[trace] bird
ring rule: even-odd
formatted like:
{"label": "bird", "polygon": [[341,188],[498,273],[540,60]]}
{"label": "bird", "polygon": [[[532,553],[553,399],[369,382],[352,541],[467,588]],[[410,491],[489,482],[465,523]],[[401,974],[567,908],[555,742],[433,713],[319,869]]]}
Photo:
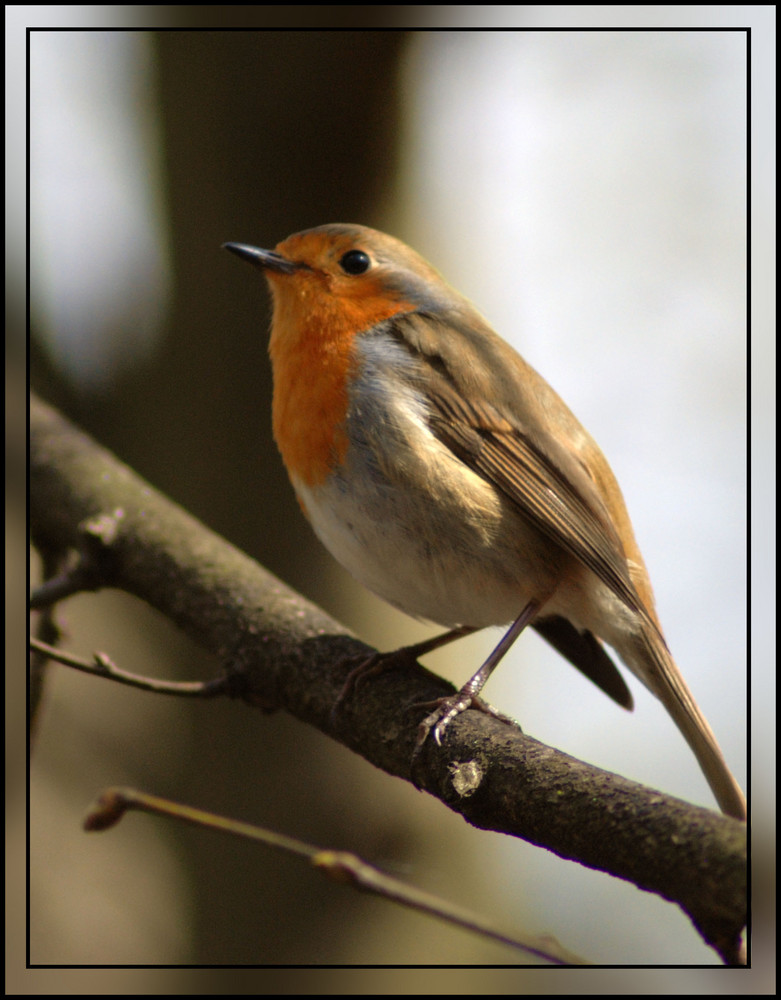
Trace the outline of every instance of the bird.
{"label": "bird", "polygon": [[360,583],[403,612],[450,629],[421,650],[488,626],[509,626],[496,648],[456,695],[441,699],[421,724],[421,740],[431,732],[437,744],[451,721],[468,707],[486,707],[478,695],[497,663],[528,625],[623,707],[632,709],[632,695],[604,645],[661,701],[690,746],[723,813],[745,820],[746,800],[666,644],[656,612],[650,581],[618,483],[598,445],[552,388],[425,259],[399,239],[362,225],[326,224],[291,235],[270,251],[243,243],[224,243],[226,249],[258,268],[269,282],[273,305],[269,350],[273,379],[272,420],[274,436],[300,506],[322,543]]}

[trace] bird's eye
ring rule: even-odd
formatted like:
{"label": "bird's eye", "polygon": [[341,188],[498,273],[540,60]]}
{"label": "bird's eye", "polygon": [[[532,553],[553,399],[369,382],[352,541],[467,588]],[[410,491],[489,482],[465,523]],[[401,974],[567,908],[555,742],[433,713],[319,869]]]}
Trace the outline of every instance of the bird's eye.
{"label": "bird's eye", "polygon": [[366,253],[360,250],[350,250],[343,255],[339,262],[341,267],[347,274],[355,276],[365,273],[371,265],[371,259]]}

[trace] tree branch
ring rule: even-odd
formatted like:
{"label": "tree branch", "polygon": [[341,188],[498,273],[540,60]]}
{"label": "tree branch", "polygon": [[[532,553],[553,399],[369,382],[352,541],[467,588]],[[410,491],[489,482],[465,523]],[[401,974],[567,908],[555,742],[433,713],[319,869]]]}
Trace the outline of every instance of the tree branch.
{"label": "tree branch", "polygon": [[374,653],[324,613],[162,495],[47,405],[33,398],[30,416],[30,511],[33,540],[43,551],[81,550],[91,562],[89,578],[134,594],[156,608],[243,678],[243,699],[252,706],[281,708],[325,732],[382,769],[417,784],[478,827],[515,835],[571,860],[624,879],[677,903],[690,917],[706,941],[730,964],[738,961],[740,935],[746,920],[746,826],[736,820],[683,802],[571,758],[480,712],[466,711],[445,731],[442,748],[427,740],[411,771],[417,728],[424,710],[414,706],[452,692],[452,687],[416,664],[402,665],[368,680],[332,714],[332,709],[355,662]]}

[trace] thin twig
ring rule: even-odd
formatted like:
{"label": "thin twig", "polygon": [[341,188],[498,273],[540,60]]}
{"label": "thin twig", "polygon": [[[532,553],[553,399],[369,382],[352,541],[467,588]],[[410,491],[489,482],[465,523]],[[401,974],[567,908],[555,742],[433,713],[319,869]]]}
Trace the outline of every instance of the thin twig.
{"label": "thin twig", "polygon": [[556,965],[585,965],[590,963],[564,948],[551,935],[531,936],[505,931],[486,919],[466,909],[450,903],[389,876],[350,852],[326,850],[276,832],[204,811],[132,789],[124,788],[111,788],[102,793],[87,815],[83,826],[89,831],[105,830],[117,823],[129,808],[173,818],[192,824],[228,833],[262,843],[275,849],[308,858],[314,867],[335,881],[346,882],[360,889],[429,915],[530,954]]}
{"label": "thin twig", "polygon": [[77,593],[99,590],[105,583],[107,567],[105,563],[111,559],[111,548],[119,533],[124,511],[119,507],[111,512],[84,519],[79,526],[78,542],[75,557],[63,562],[57,573],[45,573],[43,582],[32,591],[29,602],[31,608],[37,610],[50,607],[55,603]]}
{"label": "thin twig", "polygon": [[201,682],[175,682],[161,680],[131,673],[119,667],[105,654],[101,652],[94,653],[91,661],[59,649],[34,638],[29,637],[29,648],[50,659],[82,672],[155,693],[191,697],[207,698],[236,693],[234,679],[227,675]]}
{"label": "thin twig", "polygon": [[[35,644],[37,642],[49,648],[60,639],[60,629],[55,617],[54,608],[50,605],[41,609],[36,627],[37,638],[30,643],[28,702],[28,736],[30,748],[33,746],[46,690],[47,667],[51,657],[42,654]],[[54,576],[63,560],[63,553],[47,550],[41,553],[45,577]]]}

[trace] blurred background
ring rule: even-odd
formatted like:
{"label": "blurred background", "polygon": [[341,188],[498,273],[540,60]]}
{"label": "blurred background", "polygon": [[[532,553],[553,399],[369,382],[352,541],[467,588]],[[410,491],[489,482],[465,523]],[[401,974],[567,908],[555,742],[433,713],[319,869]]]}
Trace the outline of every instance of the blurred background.
{"label": "blurred background", "polygon": [[[33,386],[157,487],[375,645],[386,650],[433,633],[364,593],[323,550],[300,514],[270,435],[269,310],[264,281],[219,248],[227,240],[271,247],[290,233],[326,222],[357,222],[392,232],[425,255],[553,385],[601,444],[621,484],[652,579],[666,636],[738,779],[746,788],[746,383],[747,51],[742,30],[551,31],[592,11],[670,11],[674,8],[526,7],[501,9],[526,31],[482,31],[476,7],[361,8],[361,31],[333,23],[327,12],[356,9],[240,7],[243,31],[187,30],[222,25],[211,7],[81,8],[80,31],[38,30],[30,35],[30,379]],[[127,784],[331,847],[348,849],[427,890],[535,933],[549,932],[595,964],[709,966],[717,961],[686,918],[669,903],[518,841],[472,829],[443,806],[283,714],[265,716],[238,703],[179,703],[52,668],[30,771],[30,961],[35,965],[514,965],[519,955],[321,880],[305,864],[229,838],[132,814],[110,833],[84,835],[80,820],[93,797],[108,784]],[[705,806],[714,804],[693,757],[662,709],[632,678],[636,712],[625,714],[533,636],[525,636],[492,679],[486,696],[534,736],[580,758]],[[212,676],[219,666],[146,606],[120,593],[72,598],[59,609],[67,648],[82,654],[103,650],[128,670],[181,680]],[[11,378],[24,382],[23,199],[8,206]],[[227,972],[207,969],[134,972],[132,992],[225,992]],[[430,665],[460,685],[497,640],[490,631],[430,657]],[[485,969],[478,985],[446,992],[562,992],[565,979]],[[388,992],[357,972],[317,973],[301,992]],[[24,508],[10,504],[8,574],[24,573]],[[675,973],[675,992],[742,992],[702,971]],[[770,8],[714,7],[726,27],[768,17]],[[637,973],[603,972],[598,989],[639,993]],[[161,11],[169,31],[111,16],[100,11]],[[771,685],[772,652],[755,643],[755,686]],[[773,149],[756,134],[754,168],[770,176]],[[108,970],[94,983],[101,992],[128,992],[120,973]],[[252,973],[231,977],[230,992],[266,992]],[[11,818],[23,820],[23,784],[11,782]],[[754,756],[754,782],[764,789],[772,757]],[[753,725],[769,725],[774,699],[762,700]],[[418,971],[408,991],[440,991]],[[9,619],[21,619],[22,601],[9,590]],[[771,75],[757,95],[770,101]]]}

